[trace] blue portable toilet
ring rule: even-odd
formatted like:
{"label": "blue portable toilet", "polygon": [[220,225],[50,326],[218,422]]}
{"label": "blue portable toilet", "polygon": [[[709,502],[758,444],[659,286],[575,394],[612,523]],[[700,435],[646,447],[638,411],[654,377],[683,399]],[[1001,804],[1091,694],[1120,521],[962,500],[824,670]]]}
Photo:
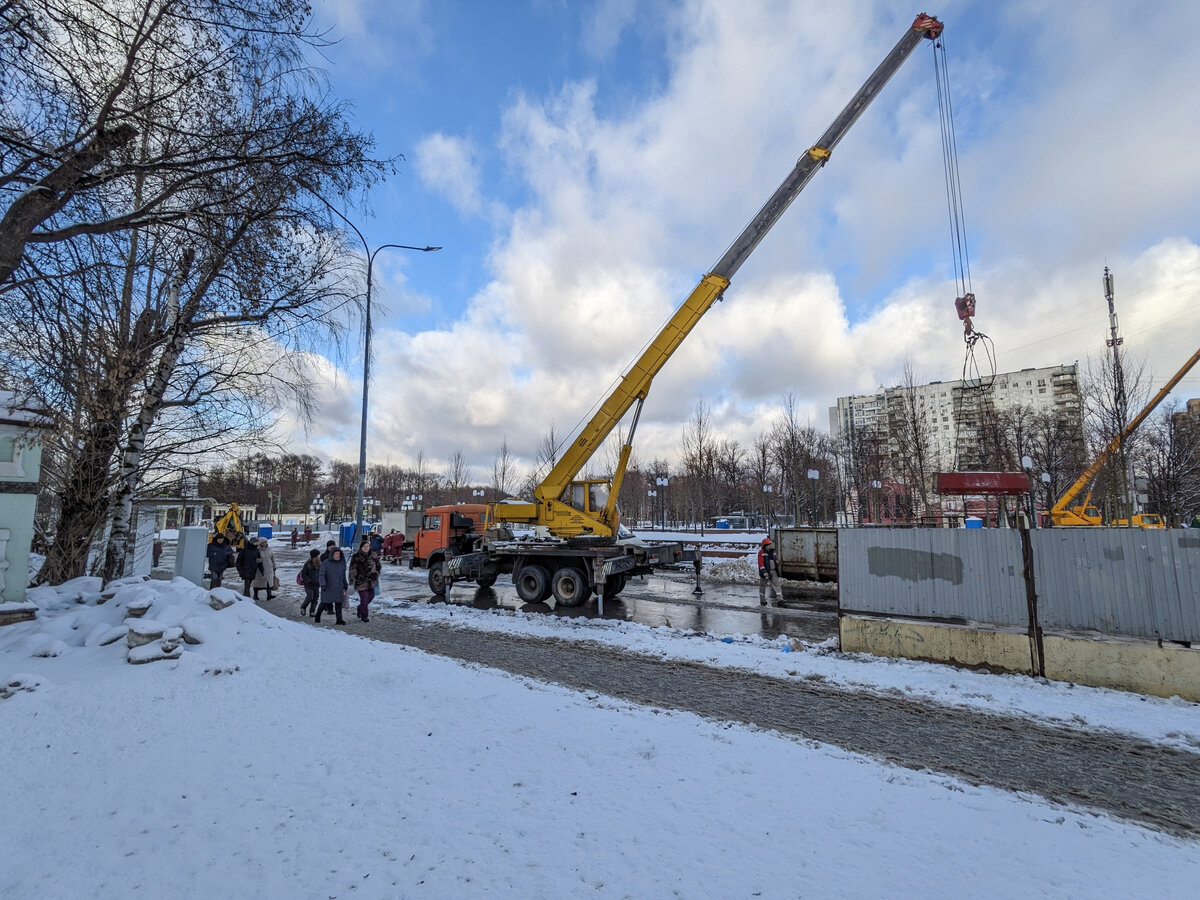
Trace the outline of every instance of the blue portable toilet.
{"label": "blue portable toilet", "polygon": [[354,541],[356,524],[355,522],[346,522],[339,525],[339,546],[344,547],[350,547]]}
{"label": "blue portable toilet", "polygon": [[964,521],[964,528],[971,529],[980,529],[983,527],[982,518],[975,516],[967,516]]}
{"label": "blue portable toilet", "polygon": [[261,538],[272,539],[273,535],[273,526],[270,524],[259,524],[257,528],[257,536]]}

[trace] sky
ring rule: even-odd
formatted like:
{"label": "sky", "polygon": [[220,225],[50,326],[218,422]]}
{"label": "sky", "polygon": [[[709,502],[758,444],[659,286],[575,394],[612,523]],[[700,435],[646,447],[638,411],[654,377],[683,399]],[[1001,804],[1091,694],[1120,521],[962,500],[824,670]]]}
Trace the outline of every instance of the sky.
{"label": "sky", "polygon": [[[1194,896],[1200,865],[1196,844],[1096,812],[897,765],[774,731],[615,700],[356,636],[348,629],[277,617],[223,587],[211,592],[180,580],[114,582],[101,603],[99,578],[31,589],[38,619],[0,628],[0,758],[20,761],[0,783],[0,808],[25,813],[0,817],[0,892],[7,896],[122,898],[160,895],[165,883],[177,897],[663,897],[989,897]],[[432,624],[561,640],[598,640],[621,651],[895,696],[899,694],[1074,728],[1131,734],[1190,753],[1200,740],[1200,705],[928,664],[828,652],[827,648],[633,625],[387,600],[375,612]],[[277,541],[286,592],[300,558]],[[129,648],[128,631],[171,637]],[[132,666],[128,658],[175,656]]]}
{"label": "sky", "polygon": [[[919,8],[890,0],[851,0],[830,17],[828,3],[715,0],[662,2],[317,0],[314,19],[336,41],[322,54],[330,95],[348,102],[353,120],[375,136],[380,156],[399,156],[396,173],[347,213],[370,242],[442,246],[434,254],[385,249],[377,255],[368,461],[411,466],[419,455],[435,470],[461,451],[477,481],[486,481],[501,442],[525,465],[552,424],[560,435],[574,432],[910,25]],[[944,21],[977,328],[994,339],[999,371],[1101,360],[1109,325],[1100,276],[1110,266],[1125,348],[1156,389],[1195,351],[1200,330],[1200,57],[1200,5],[1185,1],[1148,3],[952,2],[924,10]],[[919,46],[735,277],[723,301],[708,313],[655,380],[635,440],[635,460],[676,459],[685,422],[703,405],[718,435],[748,448],[793,398],[801,420],[825,431],[835,398],[900,383],[906,358],[922,381],[958,379],[963,367],[931,47]],[[313,358],[321,389],[314,424],[292,428],[291,450],[356,460],[361,410],[362,354]],[[1192,372],[1175,396],[1200,396],[1200,372]]]}

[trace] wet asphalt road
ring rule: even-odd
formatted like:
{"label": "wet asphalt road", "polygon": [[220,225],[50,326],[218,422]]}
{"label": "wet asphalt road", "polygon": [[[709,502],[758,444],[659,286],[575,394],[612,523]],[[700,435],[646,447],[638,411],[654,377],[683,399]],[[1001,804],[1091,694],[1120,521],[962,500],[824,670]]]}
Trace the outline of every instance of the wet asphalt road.
{"label": "wet asphalt road", "polygon": [[[816,681],[788,681],[738,671],[639,656],[596,643],[522,637],[419,623],[379,613],[367,623],[359,622],[348,609],[345,632],[404,645],[523,676],[649,706],[686,711],[712,719],[744,723],[840,747],[907,768],[948,773],[972,783],[1035,794],[1052,801],[1088,807],[1181,836],[1200,837],[1200,755],[1120,735],[1053,727],[1006,716],[940,706],[897,696],[848,691]],[[287,579],[276,600],[259,604],[278,615],[298,620],[300,589]],[[408,578],[413,591],[422,585]],[[387,589],[395,597],[405,593]]]}

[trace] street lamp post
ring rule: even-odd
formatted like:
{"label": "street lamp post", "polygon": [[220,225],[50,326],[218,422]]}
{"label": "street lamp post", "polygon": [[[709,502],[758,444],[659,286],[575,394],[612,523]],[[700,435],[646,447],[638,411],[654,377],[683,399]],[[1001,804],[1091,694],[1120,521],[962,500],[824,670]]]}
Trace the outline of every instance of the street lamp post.
{"label": "street lamp post", "polygon": [[773,485],[763,484],[762,486],[764,513],[764,522],[769,529],[770,522],[773,518],[772,503]]}
{"label": "street lamp post", "polygon": [[811,493],[810,518],[810,527],[815,527],[817,523],[816,505],[817,483],[820,474],[818,469],[807,469],[807,477],[810,481]]}
{"label": "street lamp post", "polygon": [[669,482],[669,477],[665,476],[660,476],[655,479],[656,485],[662,489],[662,498],[659,502],[660,508],[660,519],[661,527],[665,532],[665,502],[666,488]]}
{"label": "street lamp post", "polygon": [[881,522],[881,519],[879,509],[879,491],[882,486],[881,480],[873,480],[871,484],[874,490],[874,504],[875,520],[877,524]]}
{"label": "street lamp post", "polygon": [[[1045,496],[1045,504],[1048,510],[1051,508],[1051,495],[1050,486],[1052,478],[1049,472],[1043,472],[1041,475],[1041,480],[1044,486]],[[1053,524],[1052,519],[1047,518],[1051,525]],[[1036,517],[1036,508],[1035,510],[1035,519]]]}
{"label": "street lamp post", "polygon": [[651,499],[649,500],[650,506],[650,517],[652,521],[655,513],[655,499],[658,495],[657,490],[649,489],[646,495]]}
{"label": "street lamp post", "polygon": [[362,511],[365,489],[366,459],[366,444],[371,332],[371,309],[373,262],[375,257],[381,250],[390,248],[411,250],[421,252],[430,252],[443,249],[437,246],[427,246],[423,247],[395,244],[383,244],[372,251],[361,231],[343,214],[322,198],[320,198],[327,208],[353,229],[368,256],[366,301],[364,329],[364,367],[360,441],[359,477],[357,495],[355,541],[361,539],[363,515]]}

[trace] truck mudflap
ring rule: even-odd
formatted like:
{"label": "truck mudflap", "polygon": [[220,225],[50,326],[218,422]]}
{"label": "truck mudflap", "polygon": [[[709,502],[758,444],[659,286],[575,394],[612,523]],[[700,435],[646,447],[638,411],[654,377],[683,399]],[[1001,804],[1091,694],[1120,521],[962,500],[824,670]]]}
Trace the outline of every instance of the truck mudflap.
{"label": "truck mudflap", "polygon": [[474,552],[450,557],[445,564],[445,576],[449,581],[475,580],[482,574],[484,565],[488,559],[486,552]]}

